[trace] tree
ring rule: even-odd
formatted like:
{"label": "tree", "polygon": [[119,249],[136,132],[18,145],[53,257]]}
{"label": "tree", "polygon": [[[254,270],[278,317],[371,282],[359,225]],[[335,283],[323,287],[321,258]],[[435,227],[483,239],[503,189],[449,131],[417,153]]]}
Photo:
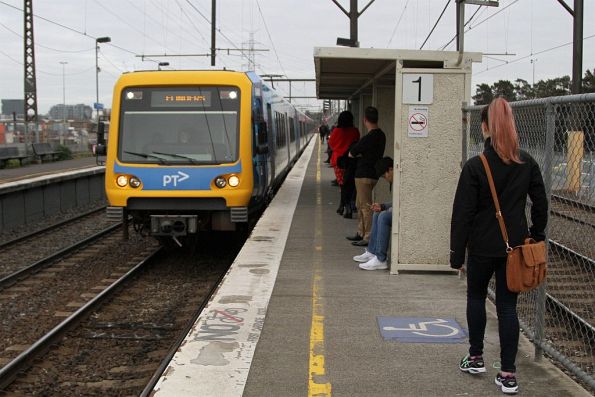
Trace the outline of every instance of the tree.
{"label": "tree", "polygon": [[586,70],[585,75],[583,79],[582,85],[584,94],[585,93],[591,93],[595,92],[595,67],[592,73],[590,70]]}
{"label": "tree", "polygon": [[526,100],[535,98],[535,89],[525,80],[519,78],[515,80],[514,89],[517,100]]}
{"label": "tree", "polygon": [[535,87],[536,98],[542,98],[556,96],[560,96],[569,95],[571,91],[570,88],[570,76],[566,75],[566,76],[545,80],[541,80],[536,83],[534,89]]}
{"label": "tree", "polygon": [[493,99],[494,97],[491,86],[485,83],[476,85],[476,94],[472,98],[476,105],[482,105],[489,104]]}
{"label": "tree", "polygon": [[494,96],[503,98],[510,102],[515,101],[516,97],[514,89],[514,85],[508,80],[499,80],[493,84],[492,89]]}

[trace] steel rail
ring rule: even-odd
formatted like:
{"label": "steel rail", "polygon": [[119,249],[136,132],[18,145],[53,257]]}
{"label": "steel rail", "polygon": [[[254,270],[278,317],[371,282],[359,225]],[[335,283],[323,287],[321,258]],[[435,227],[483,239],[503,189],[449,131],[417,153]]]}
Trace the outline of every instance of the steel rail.
{"label": "steel rail", "polygon": [[587,226],[594,228],[595,228],[595,224],[587,222],[567,214],[562,213],[557,210],[551,209],[549,213],[565,219],[582,225]]}
{"label": "steel rail", "polygon": [[39,270],[43,267],[55,261],[65,255],[82,247],[106,234],[111,232],[120,227],[123,223],[119,222],[93,235],[70,246],[66,247],[55,253],[13,273],[0,279],[0,291],[13,284],[23,277]]}
{"label": "steel rail", "polygon": [[589,264],[595,268],[595,260],[588,257],[575,251],[556,241],[551,239],[549,239],[549,243],[554,246],[574,257],[580,259],[585,262]]}
{"label": "steel rail", "polygon": [[36,236],[54,229],[87,216],[103,210],[107,207],[103,206],[78,215],[73,217],[53,224],[45,228],[37,230],[28,234],[21,236],[15,238],[5,242],[0,243],[0,249],[4,249],[6,247],[17,243],[29,238]]}
{"label": "steel rail", "polygon": [[591,212],[595,213],[595,206],[579,201],[566,197],[555,194],[551,194],[551,198],[556,200],[557,201],[562,202],[568,204],[575,205],[581,209]]}
{"label": "steel rail", "polygon": [[221,283],[228,271],[224,271],[215,284],[211,289],[201,304],[196,310],[189,321],[184,330],[169,350],[166,356],[162,361],[158,369],[154,372],[149,381],[139,396],[140,397],[148,397],[152,394],[153,390],[159,381],[162,375],[165,371],[176,353],[184,341],[186,337],[198,319],[200,315]]}
{"label": "steel rail", "polygon": [[[554,297],[551,293],[547,292],[546,297],[555,305],[578,322],[582,326],[591,332],[595,335],[595,326],[591,324],[569,308],[558,299]],[[589,262],[593,266],[595,266],[595,261],[583,255],[576,252],[560,243],[550,239],[549,242],[550,244],[555,246],[559,249],[569,254],[578,258]]]}
{"label": "steel rail", "polygon": [[8,385],[12,383],[19,373],[29,367],[30,362],[37,358],[63,337],[66,332],[78,324],[83,318],[104,301],[113,294],[114,291],[146,265],[154,256],[162,250],[162,247],[158,247],[120,278],[55,327],[12,360],[0,369],[0,390],[5,389]]}

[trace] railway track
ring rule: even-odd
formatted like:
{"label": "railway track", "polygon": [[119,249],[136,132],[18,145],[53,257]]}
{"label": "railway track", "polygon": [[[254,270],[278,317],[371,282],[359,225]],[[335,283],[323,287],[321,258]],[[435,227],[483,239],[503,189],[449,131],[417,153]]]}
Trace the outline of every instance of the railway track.
{"label": "railway track", "polygon": [[20,280],[35,273],[57,261],[65,257],[69,254],[76,251],[121,227],[123,223],[116,223],[69,246],[62,248],[46,257],[39,260],[31,264],[27,265],[12,273],[0,278],[0,291],[16,283]]}
{"label": "railway track", "polygon": [[110,290],[101,293],[101,302],[87,303],[85,311],[60,331],[54,331],[55,336],[43,336],[44,345],[36,348],[32,355],[24,357],[12,369],[0,370],[0,384],[7,394],[42,395],[139,395],[152,379],[158,378],[159,369],[183,338],[199,312],[198,307],[205,303],[239,250],[242,244],[231,246],[228,239],[223,250],[215,242],[206,243],[196,253],[189,250],[161,251],[150,258],[143,257],[126,278],[122,277],[117,286],[112,279]]}
{"label": "railway track", "polygon": [[551,206],[550,213],[558,217],[563,218],[584,226],[595,229],[595,207],[563,196],[553,194],[551,197]]}
{"label": "railway track", "polygon": [[[592,388],[592,375],[595,370],[595,317],[594,313],[595,287],[593,280],[593,260],[550,238],[549,245],[548,272],[545,289],[545,301],[543,319],[543,332],[536,332],[540,328],[536,312],[538,294],[537,290],[519,295],[518,305],[517,309],[522,328],[529,338],[542,340],[540,345],[551,358],[553,363],[583,386],[587,391]],[[575,367],[574,371],[569,371],[561,362],[572,363]],[[495,300],[495,287],[492,279],[490,297]]]}
{"label": "railway track", "polygon": [[[544,310],[543,337],[545,351],[553,357],[560,355],[553,360],[562,370],[569,371],[559,363],[566,360],[577,368],[570,374],[588,390],[592,387],[592,375],[595,370],[595,213],[595,207],[555,193],[551,198],[550,219],[548,227],[549,244],[548,263],[548,273],[544,296],[545,300]],[[518,312],[530,338],[537,337],[535,332],[538,328],[536,314],[537,291],[519,295]],[[494,288],[492,283],[492,300]]]}
{"label": "railway track", "polygon": [[593,284],[586,282],[595,270],[595,261],[551,239],[548,271],[547,297],[551,305],[557,306],[559,310],[563,311],[578,324],[580,324],[584,331],[588,334],[595,343],[595,309],[593,305],[595,301],[595,288]]}
{"label": "railway track", "polygon": [[36,230],[30,231],[13,238],[8,239],[5,241],[0,242],[0,250],[3,250],[20,242],[36,237],[40,237],[46,234],[62,227],[84,219],[92,215],[95,215],[104,212],[106,207],[102,205],[102,207],[92,209],[65,219],[60,220],[49,225]]}
{"label": "railway track", "polygon": [[157,245],[153,240],[144,240],[136,236],[125,242],[121,240],[121,235],[111,226],[111,230],[83,244],[77,244],[78,248],[69,249],[61,255],[52,254],[52,260],[42,260],[18,270],[11,276],[5,277],[5,282],[0,294],[0,365],[6,364],[28,348],[42,335],[54,327],[97,295],[109,280],[117,279],[129,270],[131,266],[144,251]]}
{"label": "railway track", "polygon": [[59,222],[43,229],[35,231],[3,243],[0,247],[0,280],[36,262],[39,262],[61,251],[67,252],[69,248],[73,248],[83,239],[98,235],[103,231],[110,229],[116,223],[106,218],[102,209],[96,209],[70,219]]}

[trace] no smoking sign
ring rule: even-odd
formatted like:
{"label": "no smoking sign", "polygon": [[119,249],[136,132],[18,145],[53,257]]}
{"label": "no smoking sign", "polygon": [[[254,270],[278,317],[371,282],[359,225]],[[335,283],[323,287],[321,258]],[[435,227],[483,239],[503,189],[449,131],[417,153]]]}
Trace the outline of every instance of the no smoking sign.
{"label": "no smoking sign", "polygon": [[410,106],[409,110],[408,125],[408,136],[417,138],[418,137],[428,137],[428,131],[429,133],[428,124],[429,120],[428,115],[428,107]]}

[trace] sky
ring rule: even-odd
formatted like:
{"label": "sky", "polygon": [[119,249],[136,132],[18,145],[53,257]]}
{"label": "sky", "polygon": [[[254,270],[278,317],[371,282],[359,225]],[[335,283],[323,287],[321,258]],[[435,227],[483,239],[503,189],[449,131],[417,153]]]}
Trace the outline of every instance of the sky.
{"label": "sky", "polygon": [[[38,112],[44,115],[53,104],[93,104],[96,100],[95,71],[95,38],[109,36],[112,42],[99,45],[99,101],[110,108],[113,87],[120,74],[128,71],[157,69],[159,62],[170,62],[164,69],[212,69],[209,58],[204,56],[182,57],[172,55],[210,53],[211,0],[33,0]],[[464,50],[484,53],[483,62],[473,65],[472,85],[521,78],[531,82],[572,74],[572,16],[555,0],[499,0],[499,7],[482,7],[467,26]],[[254,53],[257,74],[280,74],[290,78],[315,78],[313,47],[335,47],[337,37],[349,38],[349,18],[330,0],[217,0],[217,48],[247,49],[252,39],[254,48],[267,50]],[[359,40],[361,48],[419,49],[434,25],[448,0],[375,0],[359,19]],[[23,38],[23,0],[0,0],[0,99],[22,99],[24,95]],[[595,24],[590,23],[595,15],[595,0],[584,0],[584,16],[583,70],[595,68]],[[439,50],[455,35],[455,0],[451,0],[444,14],[423,49]],[[246,51],[218,51],[215,69],[248,70],[249,58]],[[293,96],[315,96],[315,83],[305,82],[292,84]],[[293,103],[315,111],[322,103],[314,99],[295,99]],[[466,5],[466,20],[476,12],[478,6]],[[289,91],[287,84],[275,85],[286,96]],[[350,0],[336,0],[348,10]],[[359,0],[359,10],[363,9],[370,0]],[[445,49],[455,50],[454,42]],[[565,0],[572,7],[573,1]]]}

